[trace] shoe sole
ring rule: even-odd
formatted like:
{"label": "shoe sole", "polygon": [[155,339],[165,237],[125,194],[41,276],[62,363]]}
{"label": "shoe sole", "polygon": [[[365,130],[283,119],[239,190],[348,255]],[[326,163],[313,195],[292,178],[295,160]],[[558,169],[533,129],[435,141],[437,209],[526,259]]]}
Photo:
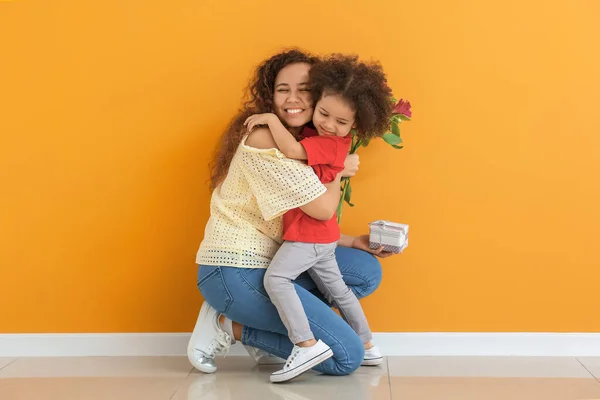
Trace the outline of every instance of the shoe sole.
{"label": "shoe sole", "polygon": [[[209,374],[216,372],[216,368],[208,368],[197,363],[194,356],[195,347],[194,346],[194,336],[192,332],[192,336],[189,341],[187,349],[187,353],[188,359],[193,366],[200,371]],[[202,307],[198,320],[202,320],[202,322],[206,321],[207,319],[208,308],[204,309]]]}
{"label": "shoe sole", "polygon": [[268,361],[270,360],[264,361],[260,360],[256,362],[258,364],[256,365],[267,366],[281,365],[285,364],[286,361],[282,359],[283,360],[276,360]]}
{"label": "shoe sole", "polygon": [[274,383],[280,383],[288,381],[297,377],[311,369],[317,365],[325,361],[333,356],[333,352],[331,349],[327,349],[327,350],[311,359],[307,361],[303,364],[297,367],[292,370],[281,374],[275,375],[271,374],[270,381]]}
{"label": "shoe sole", "polygon": [[361,366],[374,366],[381,365],[383,362],[383,357],[380,358],[368,359],[362,361]]}

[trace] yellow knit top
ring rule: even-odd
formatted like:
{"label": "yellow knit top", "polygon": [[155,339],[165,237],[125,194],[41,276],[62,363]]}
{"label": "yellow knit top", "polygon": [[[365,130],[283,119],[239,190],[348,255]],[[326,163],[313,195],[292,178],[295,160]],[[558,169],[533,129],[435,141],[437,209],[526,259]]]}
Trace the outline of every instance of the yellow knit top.
{"label": "yellow knit top", "polygon": [[286,158],[278,149],[255,149],[244,144],[248,136],[244,137],[233,158],[226,178],[213,192],[210,206],[211,214],[206,226],[204,238],[197,253],[196,262],[201,265],[228,266],[248,268],[267,268],[282,242],[282,216],[286,211],[305,205],[324,193],[326,189],[314,172],[312,168],[301,162]]}

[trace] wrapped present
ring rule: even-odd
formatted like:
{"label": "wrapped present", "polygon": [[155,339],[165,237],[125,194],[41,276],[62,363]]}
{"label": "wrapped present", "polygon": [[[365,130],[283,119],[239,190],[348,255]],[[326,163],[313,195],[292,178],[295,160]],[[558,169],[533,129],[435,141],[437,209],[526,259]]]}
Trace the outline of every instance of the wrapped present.
{"label": "wrapped present", "polygon": [[401,253],[408,245],[408,232],[409,226],[406,224],[396,223],[382,220],[378,220],[369,224],[370,230],[370,249],[376,249],[383,246],[384,251],[395,253]]}

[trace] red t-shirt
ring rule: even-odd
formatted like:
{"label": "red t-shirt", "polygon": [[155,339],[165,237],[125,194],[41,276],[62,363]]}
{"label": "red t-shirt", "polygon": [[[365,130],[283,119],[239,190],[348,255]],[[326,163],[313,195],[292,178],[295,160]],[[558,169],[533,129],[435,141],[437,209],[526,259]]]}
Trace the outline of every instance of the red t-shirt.
{"label": "red t-shirt", "polygon": [[[313,129],[305,128],[303,132],[305,138],[299,142],[304,146],[307,156],[307,162],[314,170],[321,182],[328,183],[334,180],[337,174],[344,170],[344,163],[351,144],[351,135],[345,137],[329,136],[319,136]],[[283,239],[289,241],[295,241],[307,243],[331,243],[340,239],[340,229],[335,215],[328,221],[317,220],[304,213],[299,207],[289,211],[283,215]]]}

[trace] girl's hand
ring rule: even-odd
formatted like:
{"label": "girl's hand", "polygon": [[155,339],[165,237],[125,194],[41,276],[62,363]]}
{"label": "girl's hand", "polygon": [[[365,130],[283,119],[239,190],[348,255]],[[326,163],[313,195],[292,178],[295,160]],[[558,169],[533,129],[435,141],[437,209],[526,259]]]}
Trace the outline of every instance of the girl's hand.
{"label": "girl's hand", "polygon": [[377,249],[371,249],[369,246],[369,235],[360,235],[362,236],[355,237],[352,242],[352,248],[363,250],[381,258],[386,258],[396,254],[395,253],[387,252],[383,250],[383,246]]}
{"label": "girl's hand", "polygon": [[348,154],[346,157],[344,164],[344,169],[341,174],[342,177],[353,177],[356,173],[358,171],[360,162],[358,154]]}
{"label": "girl's hand", "polygon": [[272,113],[265,113],[263,114],[255,114],[247,118],[244,124],[247,128],[250,133],[257,125],[269,125],[273,118],[277,119],[276,115]]}

